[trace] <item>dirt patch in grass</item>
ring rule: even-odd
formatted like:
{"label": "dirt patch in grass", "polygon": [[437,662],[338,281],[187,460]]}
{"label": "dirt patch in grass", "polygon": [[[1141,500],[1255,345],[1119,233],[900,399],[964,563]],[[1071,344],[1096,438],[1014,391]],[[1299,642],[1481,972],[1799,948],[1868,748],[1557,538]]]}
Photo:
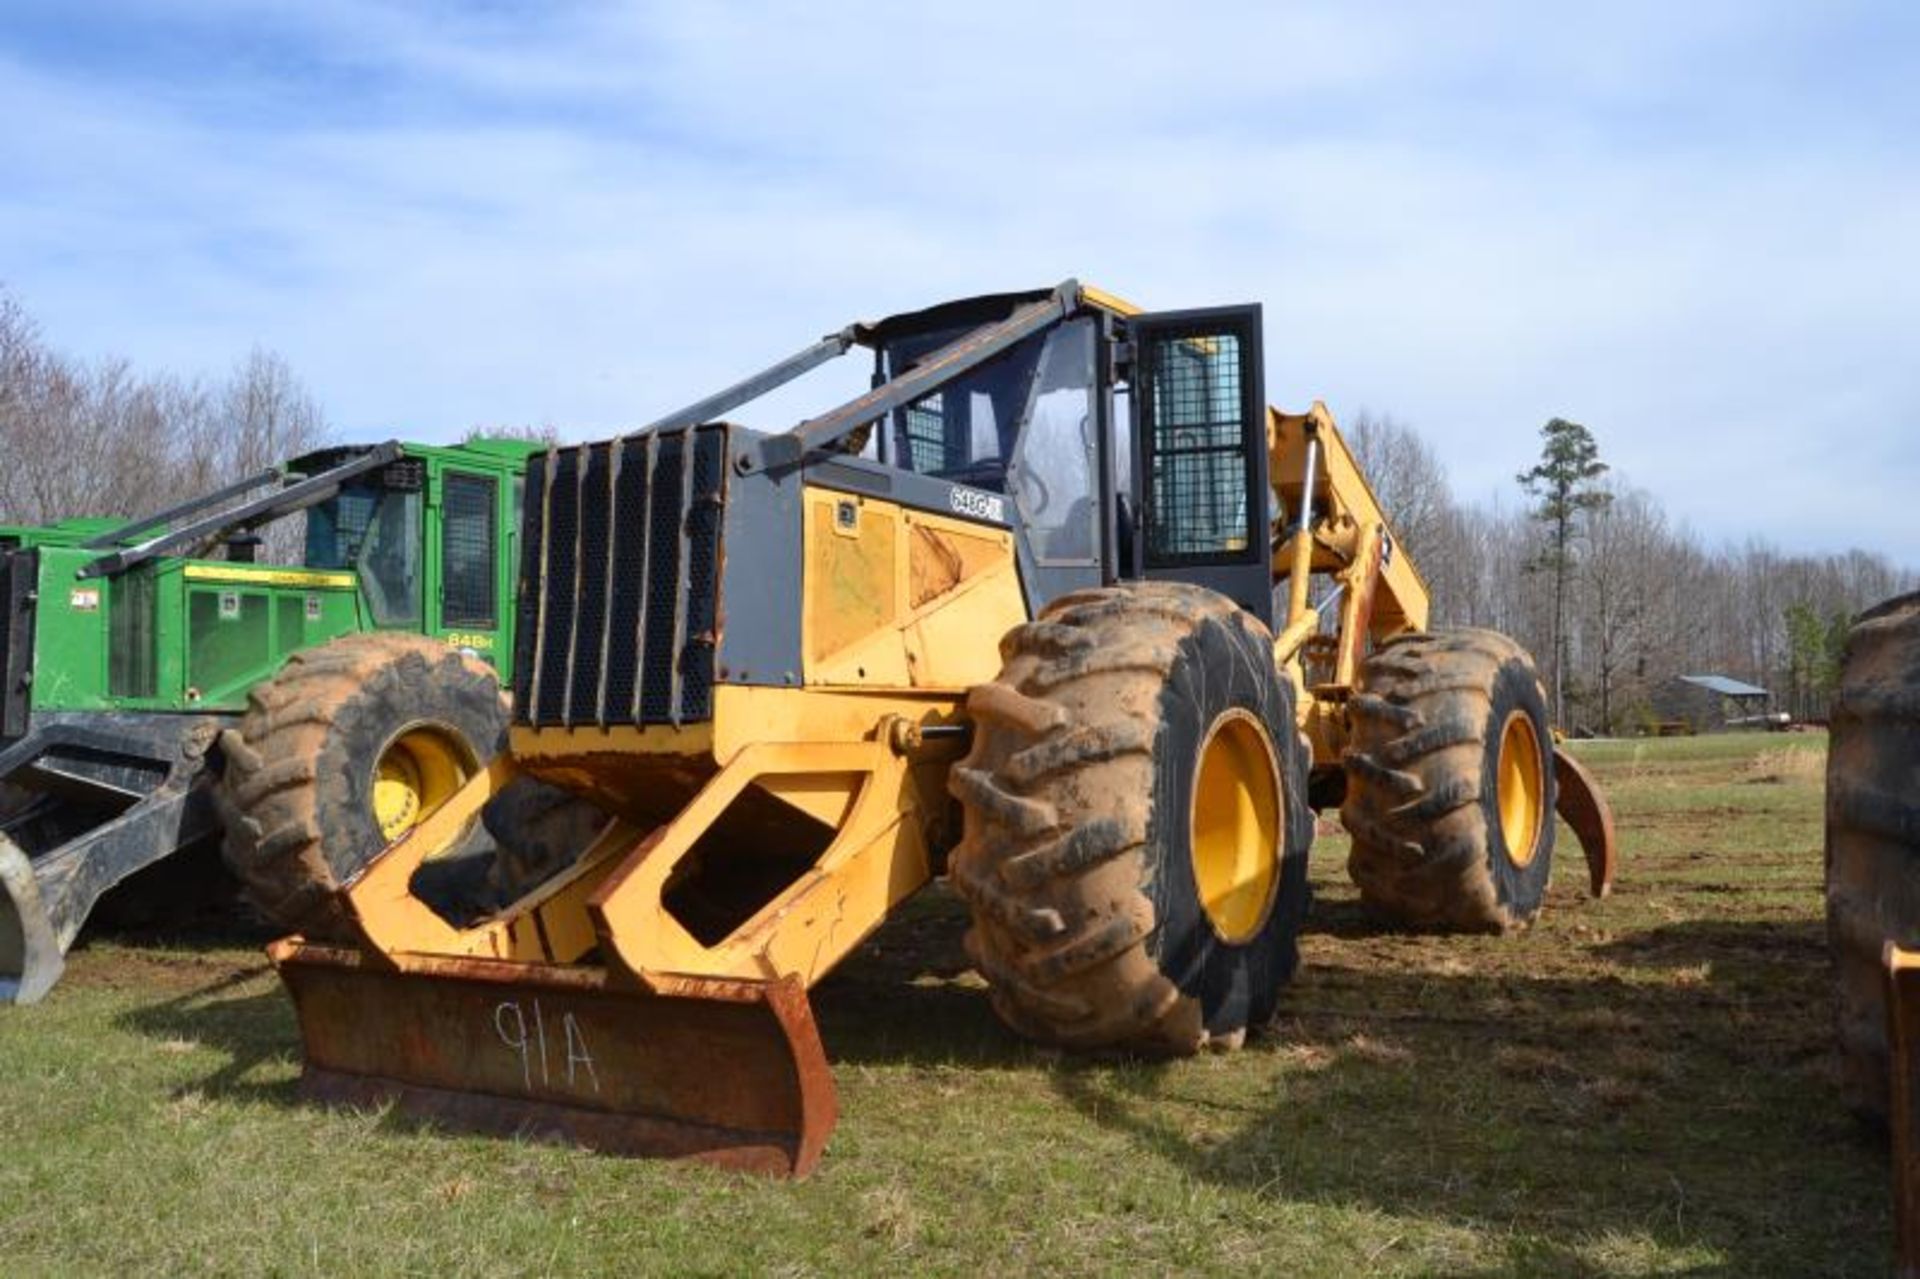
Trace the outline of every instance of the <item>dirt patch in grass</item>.
{"label": "dirt patch in grass", "polygon": [[233,938],[217,935],[200,940],[200,948],[150,939],[141,946],[124,936],[100,940],[69,953],[61,988],[146,992],[156,995],[179,994],[270,974],[271,968],[264,956],[235,946]]}

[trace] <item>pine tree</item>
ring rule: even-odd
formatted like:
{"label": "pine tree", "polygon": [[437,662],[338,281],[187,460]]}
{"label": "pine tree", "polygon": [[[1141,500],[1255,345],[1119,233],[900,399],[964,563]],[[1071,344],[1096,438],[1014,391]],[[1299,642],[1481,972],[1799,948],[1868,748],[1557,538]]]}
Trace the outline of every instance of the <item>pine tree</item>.
{"label": "pine tree", "polygon": [[1586,426],[1555,416],[1541,430],[1543,444],[1540,462],[1516,478],[1537,503],[1529,513],[1546,527],[1546,544],[1532,563],[1532,567],[1553,572],[1554,585],[1550,664],[1551,693],[1556,724],[1566,724],[1564,673],[1568,664],[1567,587],[1575,566],[1574,544],[1585,515],[1608,506],[1613,496],[1596,482],[1610,469],[1599,460],[1597,444]]}

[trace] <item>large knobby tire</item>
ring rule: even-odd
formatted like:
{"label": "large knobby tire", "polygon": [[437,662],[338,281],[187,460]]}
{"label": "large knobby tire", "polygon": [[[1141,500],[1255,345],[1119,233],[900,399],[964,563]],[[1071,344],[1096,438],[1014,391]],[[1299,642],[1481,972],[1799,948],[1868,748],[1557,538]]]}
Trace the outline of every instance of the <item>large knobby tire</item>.
{"label": "large knobby tire", "polygon": [[1548,882],[1554,838],[1555,781],[1545,695],[1534,664],[1522,648],[1496,631],[1461,629],[1407,637],[1386,643],[1366,661],[1348,706],[1350,734],[1344,761],[1347,783],[1340,817],[1352,840],[1348,867],[1365,903],[1409,928],[1499,933],[1525,925],[1539,913]]}
{"label": "large knobby tire", "polygon": [[221,734],[224,772],[218,795],[223,816],[225,857],[253,903],[272,923],[319,938],[345,937],[349,925],[332,892],[359,872],[375,854],[417,823],[503,747],[508,718],[507,698],[488,666],[441,643],[418,635],[375,633],[347,637],[293,656],[276,677],[253,690],[241,726]]}
{"label": "large knobby tire", "polygon": [[951,772],[950,790],[964,808],[964,837],[952,857],[952,881],[973,912],[967,945],[1001,1018],[1024,1036],[1072,1047],[1162,1054],[1233,1045],[1270,1018],[1297,962],[1297,939],[1308,898],[1306,866],[1313,825],[1306,803],[1307,751],[1295,722],[1292,686],[1276,672],[1268,631],[1221,594],[1172,583],[1146,583],[1070,594],[1003,638],[1000,678],[969,693],[973,748]]}
{"label": "large knobby tire", "polygon": [[1866,1119],[1884,1121],[1888,1110],[1890,1072],[1882,948],[1889,941],[1920,949],[1920,593],[1894,599],[1864,614],[1850,633],[1831,715],[1826,797],[1826,891],[1829,940],[1833,955],[1843,1093],[1849,1107]]}

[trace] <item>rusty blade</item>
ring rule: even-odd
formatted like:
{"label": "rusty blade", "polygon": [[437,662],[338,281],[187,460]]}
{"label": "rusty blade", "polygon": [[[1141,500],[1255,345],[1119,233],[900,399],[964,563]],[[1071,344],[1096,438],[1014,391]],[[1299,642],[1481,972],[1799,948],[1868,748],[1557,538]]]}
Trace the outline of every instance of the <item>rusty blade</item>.
{"label": "rusty blade", "polygon": [[663,977],[650,992],[610,983],[605,970],[493,960],[403,955],[373,961],[359,951],[312,944],[291,937],[268,948],[294,1002],[306,1055],[301,1091],[316,1100],[354,1105],[396,1104],[402,1111],[450,1128],[565,1141],[610,1153],[698,1159],[738,1170],[804,1177],[818,1161],[838,1115],[831,1075],[803,988],[797,982]]}
{"label": "rusty blade", "polygon": [[1617,866],[1617,842],[1611,809],[1590,772],[1564,749],[1556,747],[1554,754],[1557,791],[1556,810],[1578,837],[1589,868],[1591,895],[1597,898],[1609,895]]}

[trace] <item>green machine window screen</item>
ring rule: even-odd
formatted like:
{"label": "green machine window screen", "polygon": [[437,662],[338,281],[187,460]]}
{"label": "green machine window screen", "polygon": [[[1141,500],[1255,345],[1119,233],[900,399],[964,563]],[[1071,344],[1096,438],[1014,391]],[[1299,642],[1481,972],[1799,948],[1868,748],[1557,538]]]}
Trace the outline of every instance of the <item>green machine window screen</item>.
{"label": "green machine window screen", "polygon": [[448,627],[492,628],[497,622],[496,591],[496,481],[490,478],[456,473],[447,475],[444,486],[442,522],[443,622]]}
{"label": "green machine window screen", "polygon": [[156,593],[154,573],[150,567],[143,566],[116,579],[111,586],[110,613],[109,692],[114,697],[149,698],[156,696],[158,687],[156,640]]}

